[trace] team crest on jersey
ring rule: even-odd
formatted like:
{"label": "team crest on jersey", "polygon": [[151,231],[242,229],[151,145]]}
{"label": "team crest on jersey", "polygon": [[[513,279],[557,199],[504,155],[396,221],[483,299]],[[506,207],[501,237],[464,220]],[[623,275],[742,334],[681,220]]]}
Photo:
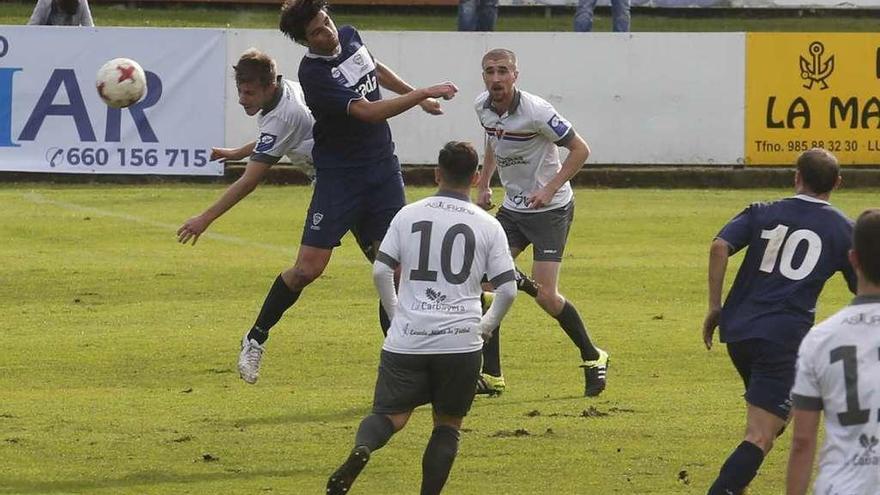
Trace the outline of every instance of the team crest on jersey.
{"label": "team crest on jersey", "polygon": [[313,226],[318,226],[318,225],[322,220],[324,216],[321,212],[317,212],[313,214],[312,218],[312,222]]}
{"label": "team crest on jersey", "polygon": [[565,134],[570,130],[570,125],[567,121],[560,117],[555,113],[548,121],[547,123],[560,138],[565,136]]}
{"label": "team crest on jersey", "polygon": [[265,132],[260,135],[255,151],[256,152],[261,153],[265,153],[273,148],[277,139],[277,136]]}
{"label": "team crest on jersey", "polygon": [[364,61],[363,56],[359,53],[358,53],[354,55],[353,60],[356,64],[361,66],[364,65]]}

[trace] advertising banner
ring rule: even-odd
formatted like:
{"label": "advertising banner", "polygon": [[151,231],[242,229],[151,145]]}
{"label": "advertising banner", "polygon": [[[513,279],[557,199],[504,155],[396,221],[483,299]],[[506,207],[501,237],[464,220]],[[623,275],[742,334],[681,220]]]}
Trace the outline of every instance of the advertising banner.
{"label": "advertising banner", "polygon": [[[225,36],[223,30],[191,29],[79,28],[36,26],[2,26],[0,30],[0,171],[188,175],[222,175],[223,165],[209,160],[211,147],[224,141]],[[113,109],[104,104],[94,87],[97,70],[107,61],[120,56],[138,61],[146,72],[147,92],[141,101],[127,108]]]}
{"label": "advertising banner", "polygon": [[752,165],[792,163],[800,152],[813,147],[825,148],[835,154],[842,164],[880,165],[880,46],[880,34],[822,33],[752,33],[747,35],[746,58],[746,105],[745,162]]}

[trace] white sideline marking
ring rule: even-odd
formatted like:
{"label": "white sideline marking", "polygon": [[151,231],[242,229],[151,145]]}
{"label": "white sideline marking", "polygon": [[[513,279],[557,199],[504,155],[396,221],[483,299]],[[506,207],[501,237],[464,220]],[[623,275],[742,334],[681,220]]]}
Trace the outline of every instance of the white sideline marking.
{"label": "white sideline marking", "polygon": [[[114,218],[152,227],[175,234],[180,225],[171,224],[155,221],[133,215],[105,210],[52,199],[38,193],[31,192],[23,194],[25,200],[38,204],[47,204],[68,210],[89,213],[93,215]],[[256,248],[275,253],[280,253],[289,257],[293,255],[294,247],[285,247],[269,244],[255,242],[233,236],[206,232],[201,237],[243,246]]]}

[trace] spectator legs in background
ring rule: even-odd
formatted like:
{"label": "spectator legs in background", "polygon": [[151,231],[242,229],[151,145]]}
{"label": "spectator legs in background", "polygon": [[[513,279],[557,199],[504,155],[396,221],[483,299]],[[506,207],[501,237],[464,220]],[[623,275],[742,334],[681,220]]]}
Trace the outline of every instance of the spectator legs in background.
{"label": "spectator legs in background", "polygon": [[592,31],[593,23],[593,13],[597,0],[579,0],[574,19],[574,32],[588,32]]}
{"label": "spectator legs in background", "polygon": [[[593,25],[593,12],[598,0],[579,0],[574,19],[574,32],[588,32],[592,31]],[[630,28],[630,0],[611,0],[612,16],[613,32],[629,32]]]}
{"label": "spectator legs in background", "polygon": [[477,12],[477,31],[494,31],[497,18],[497,0],[480,0]]}
{"label": "spectator legs in background", "polygon": [[630,32],[630,0],[611,0],[612,13],[613,31],[616,32]]}
{"label": "spectator legs in background", "polygon": [[495,25],[497,18],[497,0],[460,0],[458,10],[458,31],[494,31]]}

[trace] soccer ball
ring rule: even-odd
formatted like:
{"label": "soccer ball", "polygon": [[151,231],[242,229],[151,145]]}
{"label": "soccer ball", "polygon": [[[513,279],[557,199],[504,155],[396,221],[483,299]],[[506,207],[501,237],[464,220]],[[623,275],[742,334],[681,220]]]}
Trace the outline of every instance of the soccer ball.
{"label": "soccer ball", "polygon": [[122,108],[127,107],[137,102],[144,96],[146,89],[146,76],[141,66],[133,60],[125,58],[117,58],[107,62],[99,69],[96,79],[96,86],[98,94],[107,105],[114,108]]}

